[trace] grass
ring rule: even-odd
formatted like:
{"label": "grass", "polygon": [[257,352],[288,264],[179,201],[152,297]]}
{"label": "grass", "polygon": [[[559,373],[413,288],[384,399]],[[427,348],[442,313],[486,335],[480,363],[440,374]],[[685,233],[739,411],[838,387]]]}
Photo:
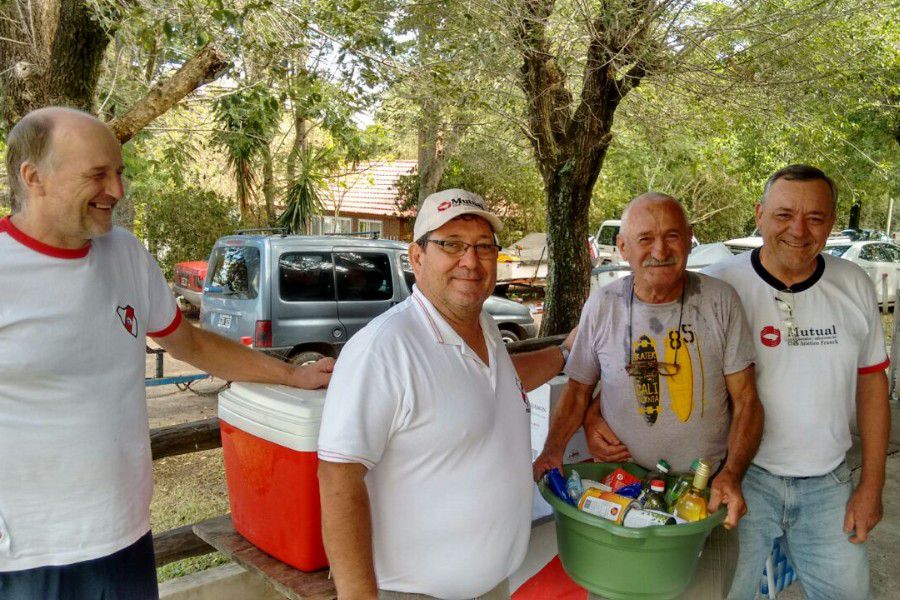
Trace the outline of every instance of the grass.
{"label": "grass", "polygon": [[[228,497],[221,448],[178,456],[165,458],[154,462],[155,489],[151,509],[151,525],[154,532],[162,532],[224,514],[229,511]],[[231,561],[219,552],[186,559],[167,564],[157,570],[158,580],[161,582],[207,569]]]}

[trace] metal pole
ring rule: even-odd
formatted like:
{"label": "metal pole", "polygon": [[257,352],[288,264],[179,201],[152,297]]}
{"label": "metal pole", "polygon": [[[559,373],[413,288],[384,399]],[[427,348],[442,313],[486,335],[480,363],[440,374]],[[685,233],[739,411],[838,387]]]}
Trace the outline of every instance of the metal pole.
{"label": "metal pole", "polygon": [[882,314],[886,314],[888,311],[888,302],[887,285],[888,273],[882,273],[881,276],[882,300],[881,310]]}

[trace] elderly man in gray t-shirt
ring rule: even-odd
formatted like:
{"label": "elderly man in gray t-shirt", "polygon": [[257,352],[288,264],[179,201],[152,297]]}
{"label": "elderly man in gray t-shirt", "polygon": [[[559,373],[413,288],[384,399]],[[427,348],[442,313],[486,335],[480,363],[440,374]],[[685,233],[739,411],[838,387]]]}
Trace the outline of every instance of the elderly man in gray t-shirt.
{"label": "elderly man in gray t-shirt", "polygon": [[[566,443],[583,423],[593,457],[606,463],[631,459],[648,470],[665,458],[675,471],[687,471],[695,458],[706,458],[716,476],[711,487],[710,510],[724,503],[729,507],[725,527],[733,527],[746,511],[740,485],[742,477],[757,448],[762,433],[763,411],[755,390],[754,347],[737,294],[727,283],[685,269],[692,235],[681,205],[673,197],[650,192],[633,199],[624,211],[617,245],[634,274],[601,288],[590,297],[583,309],[575,341],[565,371],[570,379],[553,414],[543,452],[534,463],[534,478],[561,464]],[[601,383],[599,396],[591,402],[596,383]]]}

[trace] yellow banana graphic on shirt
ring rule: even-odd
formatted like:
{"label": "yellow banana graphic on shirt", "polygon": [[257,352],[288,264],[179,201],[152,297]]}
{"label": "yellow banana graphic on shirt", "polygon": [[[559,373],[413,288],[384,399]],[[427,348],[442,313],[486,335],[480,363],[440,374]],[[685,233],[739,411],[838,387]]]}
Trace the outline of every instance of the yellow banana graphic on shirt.
{"label": "yellow banana graphic on shirt", "polygon": [[689,350],[689,346],[685,344],[680,333],[674,330],[668,332],[668,337],[665,343],[665,363],[675,363],[677,350],[678,371],[672,375],[665,377],[669,394],[670,406],[673,412],[681,422],[686,422],[690,417],[693,407],[693,372],[691,356]]}

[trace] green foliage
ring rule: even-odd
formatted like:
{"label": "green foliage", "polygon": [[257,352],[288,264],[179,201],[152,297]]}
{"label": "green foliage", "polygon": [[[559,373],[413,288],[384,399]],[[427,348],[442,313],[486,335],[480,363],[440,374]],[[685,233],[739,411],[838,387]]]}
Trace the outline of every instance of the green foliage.
{"label": "green foliage", "polygon": [[298,168],[295,180],[289,184],[286,197],[286,209],[278,218],[278,225],[287,228],[289,234],[299,234],[307,232],[313,216],[321,212],[322,207],[321,198],[322,194],[327,188],[326,174],[331,158],[331,153],[326,149],[315,150],[307,149],[298,154]]}
{"label": "green foliage", "polygon": [[214,102],[214,114],[221,129],[213,134],[213,143],[220,146],[225,150],[227,161],[235,180],[238,203],[241,209],[241,215],[245,220],[250,213],[250,206],[256,179],[254,162],[260,158],[269,144],[278,124],[281,106],[277,98],[268,90],[260,86],[253,86],[232,94],[221,97]]}
{"label": "green foliage", "polygon": [[208,257],[214,243],[221,236],[234,233],[241,223],[230,202],[213,192],[192,186],[178,189],[157,190],[145,195],[142,190],[133,190],[136,198],[135,217],[135,234],[147,240],[150,251],[154,254],[167,278],[171,277],[175,263],[191,260],[204,260]]}

